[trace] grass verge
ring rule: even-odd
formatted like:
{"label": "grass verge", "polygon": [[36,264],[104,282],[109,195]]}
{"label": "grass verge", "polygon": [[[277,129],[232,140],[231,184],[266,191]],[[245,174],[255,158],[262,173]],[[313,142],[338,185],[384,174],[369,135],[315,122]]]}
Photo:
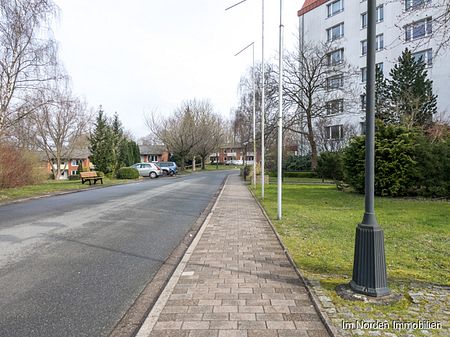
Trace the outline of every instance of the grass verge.
{"label": "grass verge", "polygon": [[[59,192],[70,191],[85,189],[90,187],[88,183],[82,184],[80,180],[76,181],[63,180],[57,181],[53,180],[49,180],[39,184],[25,186],[16,188],[0,189],[0,203],[13,201],[26,198],[39,196],[51,194]],[[113,185],[126,183],[131,181],[129,180],[111,179],[105,178],[103,180],[104,183],[103,186]],[[102,186],[99,182],[98,185]],[[90,186],[93,187],[94,185]]]}
{"label": "grass verge", "polygon": [[[283,189],[283,217],[281,221],[276,220],[277,206],[276,184],[267,186],[263,205],[295,262],[308,279],[320,282],[321,289],[334,305],[327,312],[337,326],[345,319],[376,320],[396,320],[409,321],[424,319],[442,321],[443,328],[424,332],[420,330],[399,331],[391,329],[376,332],[383,334],[387,332],[400,336],[415,336],[430,335],[443,336],[449,333],[448,327],[450,299],[449,285],[450,265],[449,253],[450,239],[450,203],[442,201],[384,198],[376,198],[376,209],[378,221],[384,230],[385,238],[386,260],[389,286],[393,291],[405,295],[399,302],[389,305],[380,305],[361,302],[344,300],[336,294],[335,287],[340,284],[347,283],[351,280],[356,225],[362,220],[364,208],[364,199],[362,195],[338,191],[334,185],[292,185],[284,184]],[[357,330],[355,331],[343,331],[343,334],[374,335],[374,330]],[[260,198],[260,188],[256,188],[255,193]]]}

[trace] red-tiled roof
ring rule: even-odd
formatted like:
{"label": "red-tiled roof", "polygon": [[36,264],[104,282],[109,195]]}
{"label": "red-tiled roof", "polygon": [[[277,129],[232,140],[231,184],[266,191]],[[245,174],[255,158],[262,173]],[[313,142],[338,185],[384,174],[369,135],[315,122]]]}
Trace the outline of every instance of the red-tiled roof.
{"label": "red-tiled roof", "polygon": [[305,1],[302,7],[298,12],[298,16],[300,16],[320,6],[330,0],[305,0]]}

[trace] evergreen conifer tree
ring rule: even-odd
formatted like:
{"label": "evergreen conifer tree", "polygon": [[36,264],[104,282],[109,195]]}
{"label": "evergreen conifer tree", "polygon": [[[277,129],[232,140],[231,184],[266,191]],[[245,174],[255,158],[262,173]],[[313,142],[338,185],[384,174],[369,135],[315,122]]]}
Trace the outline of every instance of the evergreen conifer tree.
{"label": "evergreen conifer tree", "polygon": [[115,162],[114,163],[113,144],[113,134],[112,129],[108,122],[108,120],[101,106],[100,106],[96,120],[95,127],[90,135],[89,140],[90,144],[89,148],[91,152],[91,160],[95,166],[97,171],[101,171],[105,173],[109,173],[113,170]]}
{"label": "evergreen conifer tree", "polygon": [[396,117],[391,113],[390,108],[391,107],[388,82],[384,76],[382,71],[380,67],[376,67],[375,97],[375,115],[377,119],[381,120],[386,123],[394,123],[397,121],[393,118]]}
{"label": "evergreen conifer tree", "polygon": [[125,141],[123,129],[122,124],[119,119],[117,112],[115,112],[111,127],[112,141],[112,159],[114,163],[113,168],[116,173],[120,167],[123,166],[123,162],[122,158],[127,154],[120,154],[124,149],[122,146]]}
{"label": "evergreen conifer tree", "polygon": [[416,60],[413,56],[410,50],[406,49],[399,58],[397,63],[390,72],[390,80],[388,80],[388,87],[391,104],[391,115],[389,120],[397,124],[402,124],[408,127],[417,126],[427,126],[431,124],[433,114],[437,112],[436,100],[437,96],[433,94],[432,87],[432,80],[427,78],[427,72],[425,63],[422,59]]}

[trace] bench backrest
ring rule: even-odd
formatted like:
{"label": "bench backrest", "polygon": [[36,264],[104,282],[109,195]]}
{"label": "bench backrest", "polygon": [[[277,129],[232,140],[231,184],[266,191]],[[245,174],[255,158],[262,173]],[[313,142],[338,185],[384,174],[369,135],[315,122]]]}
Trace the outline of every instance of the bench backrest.
{"label": "bench backrest", "polygon": [[97,173],[94,171],[90,172],[80,172],[80,177],[83,178],[92,178],[97,177]]}

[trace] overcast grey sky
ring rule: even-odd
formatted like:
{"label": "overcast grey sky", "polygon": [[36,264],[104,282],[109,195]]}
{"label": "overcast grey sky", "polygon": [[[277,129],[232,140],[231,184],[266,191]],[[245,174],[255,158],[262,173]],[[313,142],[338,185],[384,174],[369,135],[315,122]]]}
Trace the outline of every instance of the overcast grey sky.
{"label": "overcast grey sky", "polygon": [[[149,133],[144,124],[144,112],[156,109],[161,113],[171,113],[183,100],[195,98],[200,99],[209,99],[219,113],[228,118],[231,110],[238,102],[237,90],[240,77],[252,63],[251,49],[236,57],[232,56],[254,40],[256,61],[261,60],[261,0],[249,0],[230,10],[225,9],[241,0],[54,0],[61,10],[59,19],[54,28],[54,34],[59,43],[60,58],[71,77],[75,94],[84,97],[90,106],[96,109],[101,104],[110,116],[117,111],[126,129],[139,138]],[[279,0],[265,0],[265,59],[277,58],[279,17]],[[297,13],[304,0],[284,0],[285,47],[294,46],[298,29]]]}

